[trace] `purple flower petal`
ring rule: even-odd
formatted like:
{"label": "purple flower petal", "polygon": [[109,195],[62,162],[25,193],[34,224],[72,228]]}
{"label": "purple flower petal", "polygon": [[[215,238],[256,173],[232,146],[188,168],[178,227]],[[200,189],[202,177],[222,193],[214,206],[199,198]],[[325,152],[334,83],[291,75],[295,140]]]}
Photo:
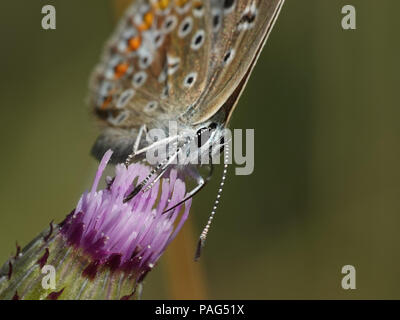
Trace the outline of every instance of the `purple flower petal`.
{"label": "purple flower petal", "polygon": [[[163,179],[155,184],[151,189],[145,192],[140,192],[130,201],[124,204],[123,199],[134,189],[133,181],[137,185],[149,174],[150,168],[142,164],[132,164],[127,168],[123,165],[117,165],[115,169],[115,178],[111,179],[105,189],[97,191],[98,185],[109,160],[112,155],[112,151],[107,151],[99,166],[90,192],[85,192],[79,200],[74,214],[68,216],[62,225],[61,232],[70,244],[80,248],[92,257],[98,264],[104,264],[113,270],[123,269],[139,276],[144,274],[151,270],[170,242],[174,239],[188,217],[191,200],[167,213],[163,214],[166,209],[182,201],[186,195],[186,190],[184,182],[178,178],[176,170],[170,170],[169,179]],[[175,222],[183,206],[185,208],[176,227]]]}

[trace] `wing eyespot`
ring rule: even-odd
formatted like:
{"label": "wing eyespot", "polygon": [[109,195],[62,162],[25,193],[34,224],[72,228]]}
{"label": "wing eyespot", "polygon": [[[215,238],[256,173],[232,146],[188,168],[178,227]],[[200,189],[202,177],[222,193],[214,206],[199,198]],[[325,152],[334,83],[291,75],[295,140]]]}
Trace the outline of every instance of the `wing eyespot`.
{"label": "wing eyespot", "polygon": [[191,88],[195,83],[197,78],[197,74],[196,72],[192,72],[186,76],[184,80],[183,85],[186,88]]}
{"label": "wing eyespot", "polygon": [[163,23],[162,29],[165,34],[169,33],[174,30],[177,25],[178,21],[176,16],[175,15],[171,15],[167,17]]}
{"label": "wing eyespot", "polygon": [[193,50],[197,50],[201,48],[201,47],[204,43],[205,39],[205,32],[204,30],[200,30],[196,32],[192,39],[191,45],[191,49]]}
{"label": "wing eyespot", "polygon": [[184,38],[185,37],[192,31],[193,23],[193,18],[189,16],[182,21],[179,27],[178,35],[180,38]]}
{"label": "wing eyespot", "polygon": [[221,10],[218,9],[214,9],[212,12],[212,27],[214,32],[220,31],[219,30],[221,26],[222,22]]}
{"label": "wing eyespot", "polygon": [[235,50],[233,49],[231,49],[227,51],[223,58],[223,63],[224,65],[228,65],[233,59],[235,54]]}
{"label": "wing eyespot", "polygon": [[133,78],[132,81],[133,86],[137,89],[144,85],[145,81],[146,83],[147,77],[148,77],[146,72],[144,71],[139,71],[141,72],[136,73]]}
{"label": "wing eyespot", "polygon": [[128,103],[133,97],[135,95],[135,91],[132,89],[128,89],[121,93],[116,103],[116,108],[121,109],[125,108],[125,107]]}
{"label": "wing eyespot", "polygon": [[115,126],[118,126],[122,124],[128,119],[129,113],[127,110],[125,110],[121,112],[116,116],[114,117],[110,111],[108,118],[107,119],[107,120],[109,123]]}
{"label": "wing eyespot", "polygon": [[148,103],[143,110],[148,113],[151,113],[155,111],[158,107],[158,102],[156,101],[152,101]]}

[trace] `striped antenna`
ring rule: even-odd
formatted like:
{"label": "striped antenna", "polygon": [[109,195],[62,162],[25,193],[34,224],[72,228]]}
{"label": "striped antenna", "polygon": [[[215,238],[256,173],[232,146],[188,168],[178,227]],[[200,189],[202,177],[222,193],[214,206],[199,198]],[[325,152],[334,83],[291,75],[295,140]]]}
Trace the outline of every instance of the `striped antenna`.
{"label": "striped antenna", "polygon": [[229,157],[229,148],[228,143],[225,147],[224,164],[224,168],[221,182],[218,191],[216,199],[213,208],[206,225],[203,230],[200,236],[197,247],[195,255],[195,261],[198,261],[201,255],[202,249],[204,247],[207,236],[213,220],[218,206],[220,201],[227,174]]}

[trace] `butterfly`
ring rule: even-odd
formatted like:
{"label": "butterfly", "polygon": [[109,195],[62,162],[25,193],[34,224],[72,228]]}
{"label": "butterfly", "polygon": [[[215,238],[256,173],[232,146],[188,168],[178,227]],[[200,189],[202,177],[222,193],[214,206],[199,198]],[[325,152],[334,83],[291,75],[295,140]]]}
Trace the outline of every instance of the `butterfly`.
{"label": "butterfly", "polygon": [[[177,122],[178,134],[173,137],[166,135],[165,141],[157,142],[168,144],[173,142],[176,149],[175,155],[186,150],[189,142],[207,135],[205,144],[208,148],[199,148],[199,153],[209,152],[209,146],[224,146],[222,131],[226,127],[282,7],[285,0],[135,0],[128,9],[105,48],[101,61],[92,74],[90,103],[103,129],[91,152],[99,160],[108,149],[114,150],[112,161],[118,163],[131,161],[156,144],[144,139],[145,133],[154,128],[166,130],[168,122],[172,120]],[[152,170],[149,177],[143,180],[127,198],[127,202],[144,188],[162,176],[172,163],[171,157],[167,157]],[[193,174],[198,183],[191,195],[199,191],[206,182],[200,175]],[[187,131],[193,132],[187,137]]]}

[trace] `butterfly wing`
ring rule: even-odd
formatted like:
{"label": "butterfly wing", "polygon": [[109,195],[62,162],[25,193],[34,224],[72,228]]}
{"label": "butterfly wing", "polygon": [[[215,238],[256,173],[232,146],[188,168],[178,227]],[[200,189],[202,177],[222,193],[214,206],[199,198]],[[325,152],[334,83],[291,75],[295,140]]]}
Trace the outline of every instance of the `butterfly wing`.
{"label": "butterfly wing", "polygon": [[183,119],[188,124],[201,122],[208,119],[220,109],[227,100],[236,100],[241,95],[237,88],[242,88],[260,51],[283,0],[135,0],[131,6],[105,49],[102,60],[92,76],[90,102],[104,128],[92,151],[99,159],[108,148],[114,149],[114,161],[122,161],[130,154],[140,126],[164,128],[167,120]]}
{"label": "butterfly wing", "polygon": [[209,60],[211,53],[211,38],[207,36],[211,31],[205,13],[210,11],[209,2],[183,0],[167,1],[169,0],[151,1],[138,0],[134,2],[125,15],[111,40],[106,46],[102,61],[92,76],[91,95],[91,103],[97,115],[106,122],[106,126],[129,128],[152,123],[156,119],[173,119],[187,109],[204,91],[207,84],[207,76],[210,72],[204,62]]}
{"label": "butterfly wing", "polygon": [[206,16],[210,9],[210,1],[172,0],[137,0],[131,5],[105,49],[102,59],[92,76],[90,102],[103,127],[103,131],[91,152],[99,159],[108,148],[114,149],[114,161],[121,161],[131,153],[140,126],[145,124],[148,128],[163,127],[167,119],[177,119],[205,90],[207,83],[208,68],[204,61],[208,61],[211,55],[211,39],[208,35],[212,32]]}
{"label": "butterfly wing", "polygon": [[231,113],[252,71],[283,4],[285,0],[249,0],[245,1],[235,0],[212,0],[212,21],[214,29],[212,40],[213,50],[209,69],[214,71],[208,77],[208,86],[203,94],[186,113],[186,117],[190,119],[191,123],[200,123],[208,119],[218,111],[224,104],[228,104],[226,112]]}

